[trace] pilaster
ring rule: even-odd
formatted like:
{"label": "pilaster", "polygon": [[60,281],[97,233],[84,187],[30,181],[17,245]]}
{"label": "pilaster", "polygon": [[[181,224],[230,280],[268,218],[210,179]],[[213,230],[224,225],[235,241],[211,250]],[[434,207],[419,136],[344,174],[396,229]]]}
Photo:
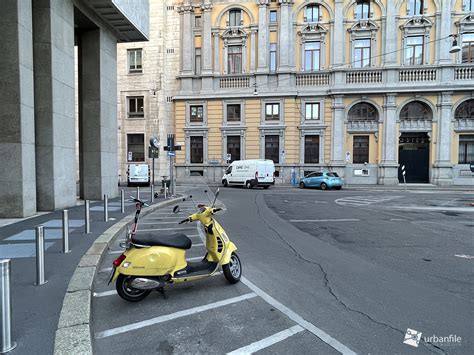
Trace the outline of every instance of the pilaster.
{"label": "pilaster", "polygon": [[343,20],[344,22],[343,11],[343,0],[335,0],[335,6],[334,11],[335,15],[334,22],[334,34],[332,37],[332,49],[333,67],[342,67],[344,64],[344,58],[345,38]]}
{"label": "pilaster", "polygon": [[343,103],[344,95],[337,95],[333,97],[333,104],[332,109],[333,113],[332,132],[333,132],[331,152],[331,160],[330,165],[334,168],[340,168],[337,172],[342,172],[345,165],[345,158],[344,149],[345,143],[344,120],[344,115],[345,107]]}
{"label": "pilaster", "polygon": [[397,129],[396,125],[397,117],[396,111],[397,107],[395,99],[396,99],[396,94],[390,93],[385,96],[385,102],[383,108],[384,109],[383,116],[383,127],[382,156],[379,173],[379,179],[378,183],[384,185],[398,185],[398,174],[397,151],[398,144],[397,141]]}
{"label": "pilaster", "polygon": [[212,60],[212,17],[211,19],[212,3],[205,3],[201,5],[203,21],[202,47],[202,60],[203,58],[202,67],[202,74],[207,75],[212,74],[212,69],[213,65]]}
{"label": "pilaster", "polygon": [[432,175],[433,177],[433,183],[439,185],[452,185],[453,181],[452,173],[451,150],[452,128],[452,102],[451,98],[452,92],[441,92],[438,97],[438,126],[436,150],[436,159],[433,165]]}
{"label": "pilaster", "polygon": [[386,21],[385,42],[384,43],[385,47],[383,51],[386,55],[382,59],[384,62],[385,66],[393,66],[397,65],[397,49],[396,47],[398,42],[397,37],[398,30],[396,21],[397,11],[396,1],[387,1],[386,4],[387,8]]}
{"label": "pilaster", "polygon": [[268,72],[268,54],[269,50],[268,45],[268,26],[267,19],[268,17],[267,12],[267,8],[269,4],[269,0],[257,0],[259,8],[258,38],[258,55],[257,72]]}
{"label": "pilaster", "polygon": [[292,32],[292,7],[294,3],[294,0],[279,0],[280,6],[280,23],[279,46],[279,60],[278,71],[287,71],[291,70],[291,65],[290,56],[294,56],[294,50],[290,47]]}
{"label": "pilaster", "polygon": [[435,23],[438,25],[439,23],[440,29],[439,38],[445,38],[447,39],[440,40],[437,47],[438,53],[438,62],[440,65],[447,64],[451,64],[451,53],[449,53],[450,48],[452,44],[451,40],[447,38],[451,33],[452,29],[451,2],[451,1],[440,1],[441,11],[440,21]]}
{"label": "pilaster", "polygon": [[181,23],[182,44],[181,48],[182,48],[181,54],[182,54],[181,61],[182,65],[181,70],[182,75],[193,75],[194,42],[193,21],[193,17],[192,15],[194,11],[193,6],[188,1],[183,5],[178,7],[178,13],[182,16]]}

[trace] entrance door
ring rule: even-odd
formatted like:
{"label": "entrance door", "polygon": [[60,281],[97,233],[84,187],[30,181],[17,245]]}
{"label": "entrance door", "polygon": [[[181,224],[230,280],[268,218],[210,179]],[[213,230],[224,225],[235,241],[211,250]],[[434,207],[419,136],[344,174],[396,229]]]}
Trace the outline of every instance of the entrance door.
{"label": "entrance door", "polygon": [[[407,183],[429,183],[429,136],[425,133],[403,133],[399,140],[399,161],[400,167],[405,166],[406,175],[405,176]],[[400,168],[399,171],[399,182],[403,184],[403,176]]]}

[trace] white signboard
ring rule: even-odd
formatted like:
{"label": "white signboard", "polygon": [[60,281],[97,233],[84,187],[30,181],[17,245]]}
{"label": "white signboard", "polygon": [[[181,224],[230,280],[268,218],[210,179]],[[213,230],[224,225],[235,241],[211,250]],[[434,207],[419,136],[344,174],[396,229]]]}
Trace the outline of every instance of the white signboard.
{"label": "white signboard", "polygon": [[132,152],[128,152],[128,161],[132,161]]}
{"label": "white signboard", "polygon": [[226,157],[226,161],[230,161],[231,159],[231,154],[227,154]]}
{"label": "white signboard", "polygon": [[351,158],[351,154],[348,150],[346,153],[346,162],[350,162]]}

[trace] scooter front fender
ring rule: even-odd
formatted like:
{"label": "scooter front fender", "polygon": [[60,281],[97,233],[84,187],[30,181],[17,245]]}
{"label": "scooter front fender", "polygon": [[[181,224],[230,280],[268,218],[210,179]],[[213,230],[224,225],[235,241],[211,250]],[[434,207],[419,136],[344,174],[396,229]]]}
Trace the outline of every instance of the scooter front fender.
{"label": "scooter front fender", "polygon": [[237,249],[236,245],[233,242],[229,241],[229,243],[223,256],[221,263],[221,265],[224,265],[229,263],[232,252],[236,251]]}

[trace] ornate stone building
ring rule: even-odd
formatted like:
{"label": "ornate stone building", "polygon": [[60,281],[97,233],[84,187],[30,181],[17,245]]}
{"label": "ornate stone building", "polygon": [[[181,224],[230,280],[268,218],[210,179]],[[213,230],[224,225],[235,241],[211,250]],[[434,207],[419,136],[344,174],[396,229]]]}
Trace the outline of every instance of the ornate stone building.
{"label": "ornate stone building", "polygon": [[[152,168],[152,160],[148,156],[149,139],[153,136],[159,137],[161,146],[166,145],[166,135],[174,132],[172,96],[176,93],[178,86],[177,77],[179,73],[180,53],[180,47],[179,43],[180,33],[179,16],[177,12],[176,1],[167,0],[149,1],[150,9],[150,34],[148,42],[122,43],[118,45],[118,93],[119,145],[118,149],[120,181],[125,184],[127,180],[127,170],[129,164],[146,163]],[[163,175],[169,176],[169,161],[161,148],[160,155],[155,161],[155,181],[160,181]]]}
{"label": "ornate stone building", "polygon": [[[292,168],[301,176],[310,171],[325,169],[335,170],[349,183],[376,184],[398,184],[402,177],[400,167],[405,166],[407,182],[430,182],[441,185],[474,184],[468,163],[474,163],[474,2],[470,0],[335,0],[303,1],[299,0],[205,1],[184,1],[178,8],[181,27],[181,58],[179,93],[174,97],[177,140],[185,143],[185,149],[177,155],[178,178],[200,173],[210,180],[219,181],[227,160],[261,158],[274,159],[280,181],[289,181]],[[462,51],[450,53],[454,39]]]}

